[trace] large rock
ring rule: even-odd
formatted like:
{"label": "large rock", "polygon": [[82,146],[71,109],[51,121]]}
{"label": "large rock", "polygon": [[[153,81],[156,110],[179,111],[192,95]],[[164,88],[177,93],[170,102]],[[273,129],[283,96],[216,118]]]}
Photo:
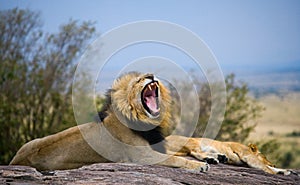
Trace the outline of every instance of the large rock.
{"label": "large rock", "polygon": [[152,166],[131,164],[113,163],[103,163],[101,164],[95,164],[77,169],[69,170],[59,170],[47,172],[37,172],[34,168],[22,166],[0,166],[0,184],[65,184],[131,184],[168,184],[172,185],[177,184],[271,184],[300,184],[300,177],[294,174],[289,176],[277,175],[272,175],[256,169],[241,167],[225,165],[224,164],[212,165],[210,171],[205,173],[189,171],[188,170],[165,167],[153,165]]}

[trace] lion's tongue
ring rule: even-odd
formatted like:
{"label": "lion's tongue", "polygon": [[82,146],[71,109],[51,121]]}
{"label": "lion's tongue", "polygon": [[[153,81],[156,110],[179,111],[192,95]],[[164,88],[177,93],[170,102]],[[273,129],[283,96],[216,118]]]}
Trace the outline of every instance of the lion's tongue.
{"label": "lion's tongue", "polygon": [[147,96],[149,97],[145,97],[146,101],[146,103],[148,107],[151,111],[155,113],[159,111],[157,107],[156,98],[157,97],[151,96]]}

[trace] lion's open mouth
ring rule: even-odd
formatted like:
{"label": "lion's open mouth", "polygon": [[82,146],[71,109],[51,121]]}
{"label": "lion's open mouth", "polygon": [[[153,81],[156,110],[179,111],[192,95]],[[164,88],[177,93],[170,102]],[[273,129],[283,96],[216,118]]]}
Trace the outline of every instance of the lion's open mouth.
{"label": "lion's open mouth", "polygon": [[144,89],[142,90],[142,94],[141,99],[142,97],[142,103],[145,110],[151,115],[155,117],[157,117],[158,116],[160,112],[159,101],[159,85],[157,81],[153,81],[145,85]]}

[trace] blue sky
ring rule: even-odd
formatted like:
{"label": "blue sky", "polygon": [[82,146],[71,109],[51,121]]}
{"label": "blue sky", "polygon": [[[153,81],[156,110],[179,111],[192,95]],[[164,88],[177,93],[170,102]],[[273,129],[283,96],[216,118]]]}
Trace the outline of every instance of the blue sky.
{"label": "blue sky", "polygon": [[184,26],[198,35],[210,47],[221,66],[229,67],[234,66],[252,66],[250,67],[276,65],[280,66],[287,65],[299,65],[300,61],[300,0],[250,0],[246,1],[234,0],[209,0],[205,1],[199,0],[154,0],[150,1],[136,0],[79,0],[75,1],[69,0],[21,0],[17,1],[11,0],[0,0],[0,9],[7,9],[16,7],[23,8],[27,8],[41,12],[45,30],[52,32],[57,31],[58,26],[63,23],[67,22],[70,18],[78,20],[89,20],[96,21],[96,28],[101,34],[128,22],[144,20],[160,20],[169,21]]}

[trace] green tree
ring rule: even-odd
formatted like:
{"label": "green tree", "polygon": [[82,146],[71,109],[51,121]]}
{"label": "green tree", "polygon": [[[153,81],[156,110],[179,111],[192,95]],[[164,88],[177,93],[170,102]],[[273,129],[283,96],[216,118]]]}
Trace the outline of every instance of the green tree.
{"label": "green tree", "polygon": [[[226,108],[224,118],[219,132],[216,139],[224,141],[231,141],[244,142],[255,127],[257,119],[261,113],[264,108],[254,99],[249,96],[249,90],[246,83],[236,82],[234,74],[231,74],[225,77],[226,89],[227,97]],[[199,93],[200,111],[198,124],[194,133],[193,137],[199,137],[203,136],[210,115],[211,107],[211,97],[209,85],[208,83],[204,83],[196,82],[201,85],[199,85]]]}
{"label": "green tree", "polygon": [[71,20],[66,24],[61,25],[58,33],[52,34],[43,32],[39,13],[21,9],[13,9],[0,12],[0,90],[0,163],[7,164],[21,145],[30,140],[57,132],[76,123],[73,115],[71,101],[71,95],[72,77],[75,69],[76,59],[86,46],[90,40],[95,34],[95,29],[92,22],[81,22]]}

